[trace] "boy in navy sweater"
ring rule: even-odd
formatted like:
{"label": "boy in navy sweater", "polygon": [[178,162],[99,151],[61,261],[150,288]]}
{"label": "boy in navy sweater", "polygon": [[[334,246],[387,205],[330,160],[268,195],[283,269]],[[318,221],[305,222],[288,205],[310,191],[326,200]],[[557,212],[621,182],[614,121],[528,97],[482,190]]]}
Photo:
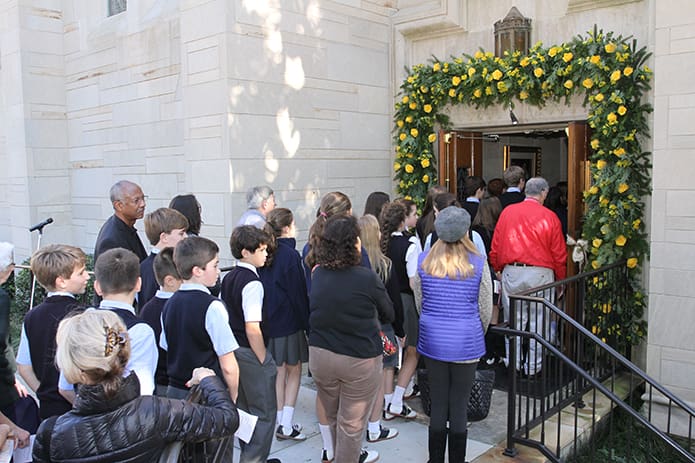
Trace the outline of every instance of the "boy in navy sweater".
{"label": "boy in navy sweater", "polygon": [[[155,340],[158,346],[160,340],[162,329],[162,312],[165,304],[178,289],[181,285],[182,281],[174,263],[173,256],[174,248],[170,247],[166,247],[156,254],[153,264],[155,277],[160,287],[153,298],[148,301],[141,309],[139,316],[143,320],[153,329],[155,336]],[[166,397],[167,393],[167,388],[169,383],[166,369],[167,361],[167,352],[159,346],[159,357],[157,367],[155,374],[155,395]]]}
{"label": "boy in navy sweater", "polygon": [[48,293],[46,299],[27,313],[24,319],[17,358],[17,370],[26,383],[37,395],[40,405],[40,415],[41,419],[64,414],[73,407],[58,391],[59,372],[54,361],[56,346],[55,339],[58,324],[66,315],[79,307],[74,295],[84,294],[89,277],[86,267],[86,256],[82,250],[73,246],[56,244],[45,246],[34,253],[30,261],[31,270],[39,283]]}
{"label": "boy in navy sweater", "polygon": [[240,346],[237,352],[240,374],[238,407],[258,417],[254,434],[248,444],[241,442],[240,463],[249,463],[280,462],[276,459],[267,460],[270,450],[274,433],[277,407],[275,389],[277,370],[272,356],[266,349],[268,340],[262,331],[264,290],[256,269],[264,266],[267,256],[267,244],[271,237],[251,224],[234,228],[230,240],[231,253],[239,262],[224,278],[222,283],[221,296],[227,305],[229,313],[229,323]]}
{"label": "boy in navy sweater", "polygon": [[153,267],[154,258],[161,250],[167,247],[175,247],[177,243],[186,237],[186,231],[188,227],[188,221],[185,216],[176,210],[168,208],[160,208],[146,215],[144,219],[145,231],[147,237],[153,247],[148,257],[141,262],[140,267],[140,273],[142,280],[142,286],[137,296],[138,306],[141,310],[147,302],[154,296],[160,286],[156,279]]}

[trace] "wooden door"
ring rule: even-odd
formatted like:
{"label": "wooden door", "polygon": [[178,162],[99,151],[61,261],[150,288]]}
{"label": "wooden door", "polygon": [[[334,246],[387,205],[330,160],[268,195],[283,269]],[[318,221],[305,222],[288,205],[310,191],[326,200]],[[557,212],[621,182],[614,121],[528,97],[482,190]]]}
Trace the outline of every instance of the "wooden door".
{"label": "wooden door", "polygon": [[482,167],[483,141],[481,132],[461,131],[439,131],[439,148],[438,171],[439,184],[445,186],[449,192],[456,194],[460,201],[462,201],[463,190],[459,192],[463,179],[470,175],[482,176]]}
{"label": "wooden door", "polygon": [[[585,121],[577,121],[568,123],[568,217],[567,232],[572,238],[580,239],[583,220],[586,210],[583,196],[583,192],[590,188],[590,164],[588,160],[589,134],[589,129]],[[568,277],[577,274],[576,265],[568,255]]]}

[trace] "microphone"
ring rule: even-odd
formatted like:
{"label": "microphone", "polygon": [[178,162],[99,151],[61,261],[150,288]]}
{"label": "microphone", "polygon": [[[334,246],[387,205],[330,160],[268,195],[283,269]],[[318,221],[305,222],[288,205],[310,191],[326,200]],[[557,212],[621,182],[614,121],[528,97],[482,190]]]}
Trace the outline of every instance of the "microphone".
{"label": "microphone", "polygon": [[49,224],[53,223],[53,218],[50,218],[50,217],[45,220],[29,228],[29,231],[32,232],[36,230],[40,230],[45,226]]}

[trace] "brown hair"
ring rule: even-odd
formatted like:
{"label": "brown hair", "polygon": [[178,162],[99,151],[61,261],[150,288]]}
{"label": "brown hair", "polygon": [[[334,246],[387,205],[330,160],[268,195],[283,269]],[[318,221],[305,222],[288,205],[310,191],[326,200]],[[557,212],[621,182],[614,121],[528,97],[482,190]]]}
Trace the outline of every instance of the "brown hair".
{"label": "brown hair", "polygon": [[270,239],[268,243],[267,256],[265,266],[268,267],[272,265],[274,255],[277,249],[277,244],[276,239],[281,237],[284,227],[290,227],[294,221],[294,218],[291,210],[286,208],[275,208],[267,214],[264,230]]}
{"label": "brown hair", "polygon": [[174,260],[174,247],[166,247],[156,254],[153,261],[153,267],[156,280],[159,285],[163,287],[166,276],[171,276],[178,280],[182,279],[176,267]]}
{"label": "brown hair", "polygon": [[381,251],[386,255],[388,255],[388,249],[392,233],[398,231],[405,220],[407,214],[406,207],[400,202],[395,201],[384,205],[381,215],[379,219],[381,231],[381,238],[380,242],[381,246]]}
{"label": "brown hair", "polygon": [[351,211],[352,207],[350,200],[347,195],[341,192],[333,192],[325,194],[321,201],[316,220],[309,230],[309,249],[305,259],[305,263],[309,268],[313,268],[318,262],[316,255],[316,250],[323,232],[327,220],[335,215],[343,214],[347,214]]}
{"label": "brown hair", "polygon": [[501,214],[502,208],[499,198],[493,196],[488,198],[483,198],[480,202],[479,208],[473,221],[472,225],[481,227],[489,231],[494,230],[500,214]]}
{"label": "brown hair", "polygon": [[175,209],[169,208],[159,208],[152,212],[145,215],[144,220],[145,232],[150,244],[154,246],[158,244],[162,233],[171,233],[172,230],[179,229],[187,230],[189,225],[188,221],[184,215]]}
{"label": "brown hair", "polygon": [[68,280],[75,270],[86,265],[86,255],[81,249],[73,246],[60,244],[54,244],[43,247],[35,252],[31,259],[30,264],[31,270],[42,287],[49,291],[56,291],[55,283],[58,276]]}
{"label": "brown hair", "polygon": [[359,228],[357,224],[357,219],[351,215],[345,214],[340,214],[332,217],[327,220],[316,252],[317,263],[321,266],[333,270],[341,269],[359,265],[361,260],[360,251],[356,248],[356,244],[359,237]]}
{"label": "brown hair", "polygon": [[264,244],[267,245],[271,239],[267,233],[252,225],[244,225],[235,227],[230,237],[230,247],[232,255],[237,259],[242,259],[242,250],[246,250],[252,253]]}
{"label": "brown hair", "polygon": [[118,294],[123,294],[131,292],[136,286],[140,273],[140,263],[138,258],[132,251],[122,248],[115,248],[106,251],[99,255],[95,264],[95,279],[99,284],[103,295]]}
{"label": "brown hair", "polygon": [[219,254],[219,248],[215,242],[206,238],[195,236],[190,236],[177,243],[173,255],[175,264],[178,271],[183,280],[189,280],[192,276],[193,267],[203,268]]}

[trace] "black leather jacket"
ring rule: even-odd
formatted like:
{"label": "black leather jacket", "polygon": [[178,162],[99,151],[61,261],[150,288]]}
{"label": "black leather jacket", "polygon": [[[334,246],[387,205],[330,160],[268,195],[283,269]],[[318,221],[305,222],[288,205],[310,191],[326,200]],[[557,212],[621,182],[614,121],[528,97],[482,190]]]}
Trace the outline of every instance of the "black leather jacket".
{"label": "black leather jacket", "polygon": [[113,462],[156,462],[167,444],[175,441],[194,442],[215,438],[232,436],[237,429],[239,422],[237,409],[219,377],[205,377],[199,385],[205,405],[192,404],[186,401],[139,395],[139,383],[134,373],[124,380],[123,386],[114,398],[105,400],[103,388],[99,385],[89,386],[81,385],[72,411],[58,417],[53,417],[43,422],[39,428],[33,450],[34,462],[68,462],[72,463]]}

